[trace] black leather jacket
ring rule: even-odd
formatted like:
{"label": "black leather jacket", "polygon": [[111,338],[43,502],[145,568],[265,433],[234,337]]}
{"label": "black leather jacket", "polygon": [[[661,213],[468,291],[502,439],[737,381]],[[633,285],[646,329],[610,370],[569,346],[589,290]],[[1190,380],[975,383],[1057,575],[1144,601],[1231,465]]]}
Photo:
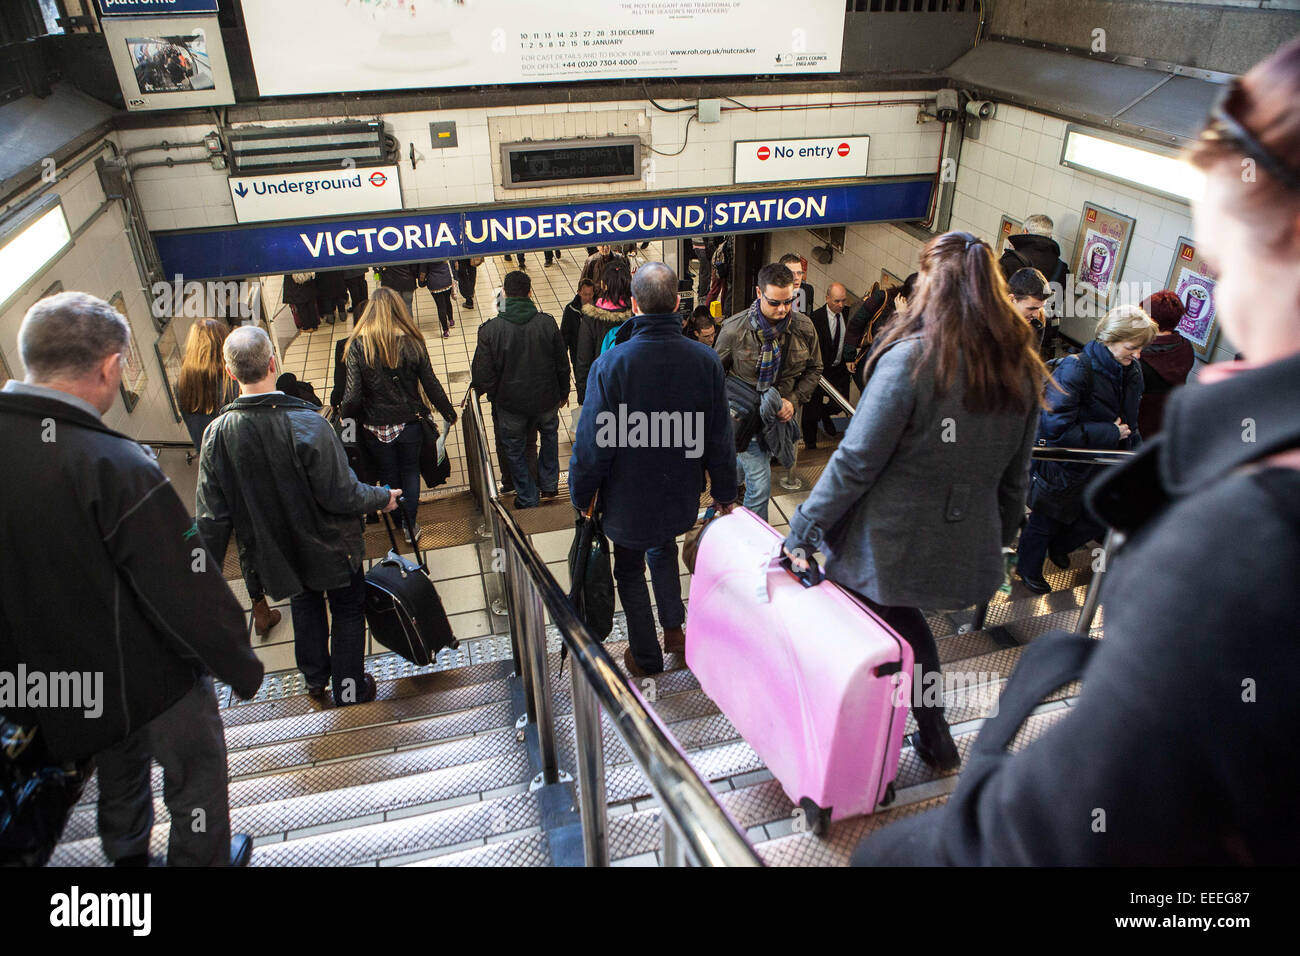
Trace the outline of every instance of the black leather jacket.
{"label": "black leather jacket", "polygon": [[96,416],[57,399],[5,393],[0,394],[0,480],[6,495],[0,541],[0,671],[14,675],[21,664],[29,673],[74,672],[98,675],[97,707],[3,707],[8,718],[38,725],[52,758],[60,762],[87,758],[144,726],[187,694],[204,672],[230,683],[240,697],[250,698],[259,688],[264,670],[248,644],[246,619],[222,574],[220,562],[196,562],[193,520],[161,469],[135,441],[105,426]]}
{"label": "black leather jacket", "polygon": [[360,483],[348,466],[345,451],[333,428],[310,403],[278,393],[244,396],[231,403],[205,433],[196,499],[197,524],[204,544],[220,568],[233,530],[246,575],[256,575],[267,595],[278,600],[308,590],[323,591],[346,585],[363,556],[363,514],[381,509],[389,499],[388,491]]}
{"label": "black leather jacket", "polygon": [[346,384],[339,411],[343,418],[356,418],[361,424],[380,425],[393,425],[411,422],[420,417],[423,405],[418,396],[420,385],[436,410],[448,421],[455,422],[457,414],[434,373],[426,351],[405,337],[402,341],[400,361],[396,369],[366,364],[360,342],[354,342],[346,354]]}

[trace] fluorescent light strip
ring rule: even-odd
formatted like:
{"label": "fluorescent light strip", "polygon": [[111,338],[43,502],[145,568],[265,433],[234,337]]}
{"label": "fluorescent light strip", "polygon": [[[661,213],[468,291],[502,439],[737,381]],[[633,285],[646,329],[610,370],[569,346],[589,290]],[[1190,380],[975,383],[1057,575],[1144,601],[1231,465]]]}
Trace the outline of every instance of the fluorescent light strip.
{"label": "fluorescent light strip", "polygon": [[1199,198],[1204,188],[1204,174],[1181,159],[1073,130],[1068,130],[1062,163],[1135,185],[1145,190],[1171,195],[1190,201]]}
{"label": "fluorescent light strip", "polygon": [[0,305],[7,305],[10,298],[41,273],[56,256],[71,244],[71,233],[61,204],[56,204],[32,220],[0,248]]}

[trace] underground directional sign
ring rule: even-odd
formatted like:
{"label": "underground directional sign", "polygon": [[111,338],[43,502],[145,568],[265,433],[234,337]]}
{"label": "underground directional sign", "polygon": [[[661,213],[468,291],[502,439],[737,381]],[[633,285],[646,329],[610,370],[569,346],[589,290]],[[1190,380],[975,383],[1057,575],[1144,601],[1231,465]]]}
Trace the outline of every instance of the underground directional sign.
{"label": "underground directional sign", "polygon": [[397,165],[366,169],[351,167],[304,172],[238,177],[230,177],[229,184],[237,221],[241,223],[291,219],[306,219],[333,215],[400,210],[403,204]]}

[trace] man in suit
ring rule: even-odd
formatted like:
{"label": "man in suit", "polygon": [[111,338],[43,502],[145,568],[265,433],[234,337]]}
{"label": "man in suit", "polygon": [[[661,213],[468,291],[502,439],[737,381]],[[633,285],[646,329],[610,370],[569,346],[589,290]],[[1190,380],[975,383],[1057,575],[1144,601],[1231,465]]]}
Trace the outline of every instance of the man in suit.
{"label": "man in suit", "polygon": [[792,253],[786,253],[779,261],[789,269],[795,278],[795,299],[793,311],[800,312],[806,315],[810,314],[815,299],[813,286],[804,281],[806,270],[805,262],[802,257]]}
{"label": "man in suit", "polygon": [[[846,365],[846,352],[851,359],[852,351],[846,348],[847,318],[845,307],[847,300],[847,289],[841,284],[833,281],[828,288],[826,302],[812,313],[811,320],[816,330],[822,356],[823,375],[834,388],[847,398],[849,393],[850,373]],[[801,421],[805,447],[815,450],[818,424],[823,424],[828,435],[836,434],[830,417],[841,409],[819,386],[811,400],[803,408]]]}

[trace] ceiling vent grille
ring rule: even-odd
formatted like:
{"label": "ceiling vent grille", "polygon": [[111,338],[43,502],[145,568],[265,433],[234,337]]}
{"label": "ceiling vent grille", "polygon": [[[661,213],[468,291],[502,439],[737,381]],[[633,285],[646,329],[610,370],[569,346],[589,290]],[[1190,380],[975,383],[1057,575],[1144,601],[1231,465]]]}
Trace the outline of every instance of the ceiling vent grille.
{"label": "ceiling vent grille", "polygon": [[242,175],[332,169],[349,166],[361,167],[391,164],[396,161],[397,143],[385,132],[381,121],[368,121],[282,127],[243,127],[227,131],[232,172]]}

